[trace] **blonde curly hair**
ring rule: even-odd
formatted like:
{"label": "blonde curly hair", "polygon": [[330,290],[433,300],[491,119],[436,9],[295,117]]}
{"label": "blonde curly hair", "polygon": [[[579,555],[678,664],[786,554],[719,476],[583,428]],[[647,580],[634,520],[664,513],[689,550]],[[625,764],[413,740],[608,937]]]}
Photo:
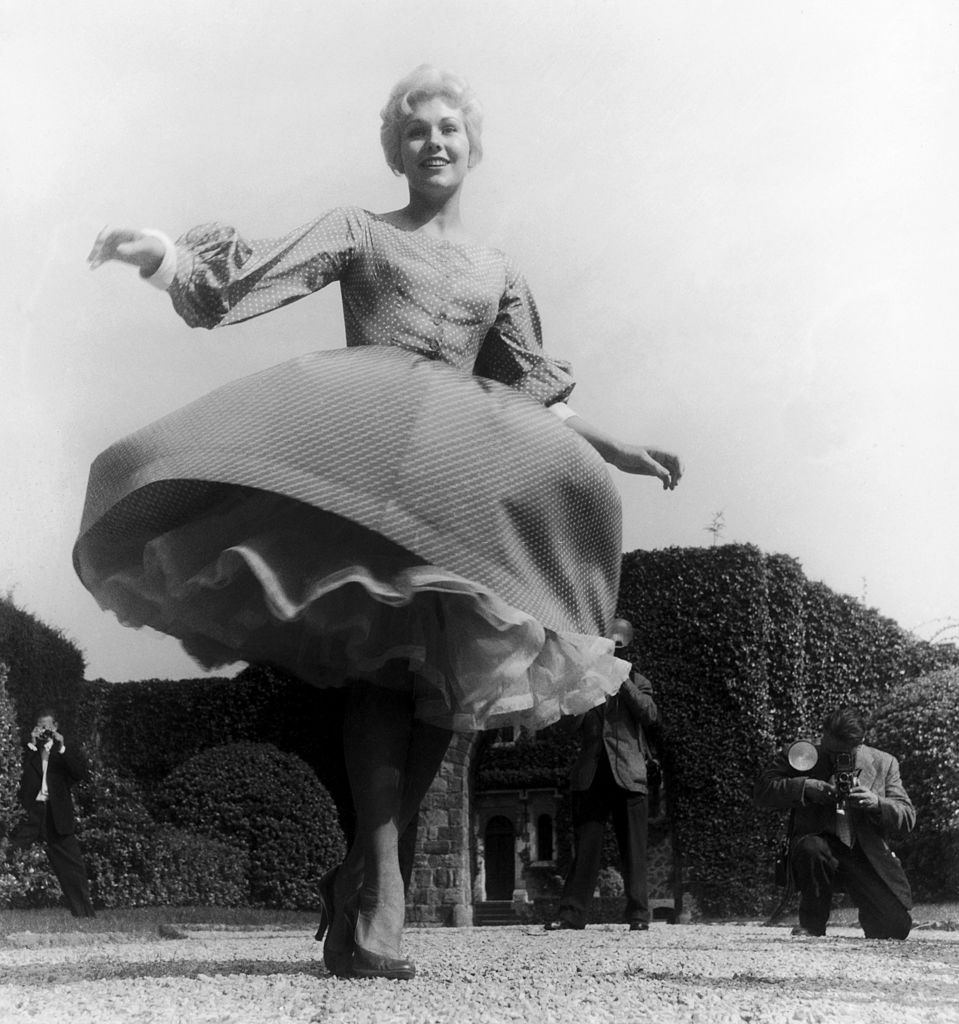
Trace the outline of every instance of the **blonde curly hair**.
{"label": "blonde curly hair", "polygon": [[387,164],[395,174],[402,175],[401,142],[403,126],[416,104],[438,97],[457,109],[462,116],[470,148],[469,167],[475,167],[482,158],[482,109],[468,84],[458,76],[425,63],[416,68],[395,85],[381,113],[380,137]]}

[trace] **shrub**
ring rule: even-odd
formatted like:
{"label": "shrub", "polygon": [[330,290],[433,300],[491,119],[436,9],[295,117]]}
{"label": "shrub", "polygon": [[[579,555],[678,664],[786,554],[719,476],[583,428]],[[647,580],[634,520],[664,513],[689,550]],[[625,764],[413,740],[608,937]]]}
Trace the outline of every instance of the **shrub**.
{"label": "shrub", "polygon": [[249,893],[252,904],[288,909],[316,907],[316,884],[321,874],[344,857],[344,844],[334,803],[309,767],[299,758],[268,744],[238,743],[215,747],[200,753],[173,771],[156,793],[158,810],[171,823],[228,844],[247,854],[249,862]]}
{"label": "shrub", "polygon": [[149,867],[149,880],[152,902],[158,905],[183,906],[245,906],[248,900],[249,859],[246,851],[184,830],[161,826],[154,835]]}
{"label": "shrub", "polygon": [[959,668],[936,672],[908,684],[891,696],[871,721],[868,742],[891,753],[899,759],[903,780],[917,811],[916,830],[896,844],[917,897],[923,899],[959,899]]}
{"label": "shrub", "polygon": [[103,763],[121,767],[124,774],[136,779],[147,793],[152,792],[174,769],[192,757],[214,746],[242,742],[270,743],[298,755],[311,766],[340,809],[344,822],[349,822],[352,806],[341,741],[345,688],[317,688],[266,666],[250,666],[233,679],[210,678],[109,683],[100,680],[83,682],[78,711],[80,735]]}
{"label": "shrub", "polygon": [[60,899],[61,891],[56,878],[50,869],[43,845],[35,844],[25,849],[12,847],[5,839],[0,844],[0,907],[23,909],[55,906]]}
{"label": "shrub", "polygon": [[150,881],[150,862],[155,840],[156,825],[135,782],[109,768],[97,766],[91,771],[89,779],[76,789],[78,815],[77,836],[90,878],[92,899],[97,905],[108,907],[151,905],[154,901]]}
{"label": "shrub", "polygon": [[78,788],[78,838],[90,878],[92,896],[96,904],[107,907],[159,905],[217,905],[242,906],[248,902],[248,860],[245,852],[202,836],[156,824],[136,783],[109,768],[95,767],[88,781]]}
{"label": "shrub", "polygon": [[22,753],[16,721],[14,704],[7,690],[8,669],[4,663],[0,661],[0,837],[9,835],[20,816],[20,807],[18,797],[19,783],[22,766]]}
{"label": "shrub", "polygon": [[623,877],[615,867],[608,866],[601,869],[598,876],[597,883],[600,897],[607,898],[621,898],[625,892]]}

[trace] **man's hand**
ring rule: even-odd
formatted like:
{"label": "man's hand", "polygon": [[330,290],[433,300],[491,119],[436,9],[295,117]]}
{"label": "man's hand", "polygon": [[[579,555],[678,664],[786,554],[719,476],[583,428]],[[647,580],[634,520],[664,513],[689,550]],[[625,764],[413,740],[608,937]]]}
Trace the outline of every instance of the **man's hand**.
{"label": "man's hand", "polygon": [[856,783],[851,789],[846,802],[847,806],[860,810],[869,811],[875,810],[879,805],[879,798],[876,793],[858,783]]}
{"label": "man's hand", "polygon": [[804,789],[804,799],[808,802],[825,805],[836,805],[836,790],[834,786],[825,781],[817,779],[806,779]]}

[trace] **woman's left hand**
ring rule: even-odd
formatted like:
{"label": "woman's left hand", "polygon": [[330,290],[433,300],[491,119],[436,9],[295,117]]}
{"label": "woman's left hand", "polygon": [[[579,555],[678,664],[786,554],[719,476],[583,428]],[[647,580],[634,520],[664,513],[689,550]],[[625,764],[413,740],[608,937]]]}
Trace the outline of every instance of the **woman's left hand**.
{"label": "woman's left hand", "polygon": [[614,463],[618,469],[624,472],[640,475],[656,476],[661,480],[664,489],[671,490],[675,488],[684,473],[681,459],[676,455],[659,449],[628,445],[620,448]]}

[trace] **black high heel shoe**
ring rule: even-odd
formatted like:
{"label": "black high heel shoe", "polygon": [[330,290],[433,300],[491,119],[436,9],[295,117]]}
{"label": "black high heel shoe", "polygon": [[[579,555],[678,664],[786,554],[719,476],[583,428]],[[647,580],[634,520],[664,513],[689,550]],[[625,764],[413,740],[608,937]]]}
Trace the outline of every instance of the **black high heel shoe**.
{"label": "black high heel shoe", "polygon": [[315,937],[315,941],[322,941],[332,923],[333,915],[335,878],[339,868],[339,864],[325,873],[321,878],[317,886],[320,906],[320,918]]}
{"label": "black high heel shoe", "polygon": [[323,875],[318,884],[318,891],[320,906],[320,920],[315,936],[315,941],[321,941],[326,937],[323,950],[323,962],[329,972],[339,978],[353,977],[352,962],[354,948],[352,936],[356,916],[348,919],[350,924],[349,933],[351,937],[349,945],[345,949],[339,950],[331,947],[332,930],[335,913],[335,886],[336,876],[339,869],[338,865]]}

